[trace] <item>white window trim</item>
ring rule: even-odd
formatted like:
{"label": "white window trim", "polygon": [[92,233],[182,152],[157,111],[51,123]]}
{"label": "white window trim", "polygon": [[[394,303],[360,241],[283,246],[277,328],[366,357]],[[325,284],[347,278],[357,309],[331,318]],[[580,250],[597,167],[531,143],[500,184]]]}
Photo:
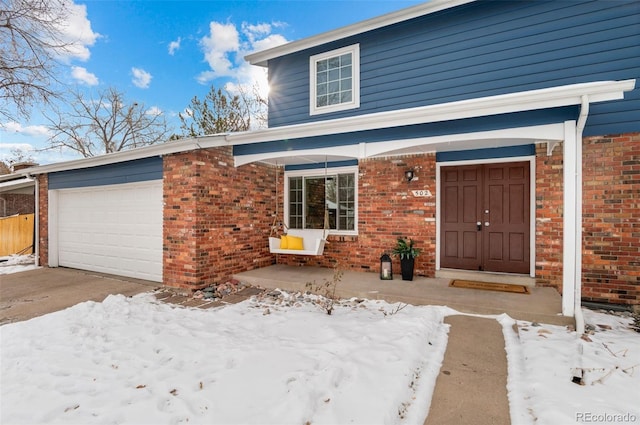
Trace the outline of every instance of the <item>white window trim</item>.
{"label": "white window trim", "polygon": [[[346,174],[354,174],[354,203],[355,207],[354,222],[354,230],[342,230],[328,229],[328,235],[358,236],[358,214],[359,210],[358,199],[358,179],[359,175],[358,166],[348,166],[346,167],[336,167],[327,169],[327,175]],[[289,177],[323,177],[326,171],[322,168],[313,169],[288,171],[284,172],[284,221],[288,228],[289,224]]]}
{"label": "white window trim", "polygon": [[[310,91],[309,110],[311,115],[315,115],[345,110],[359,108],[360,106],[360,54],[359,43],[349,46],[315,55],[310,57]],[[352,100],[351,102],[325,106],[321,107],[316,107],[316,82],[317,84],[316,62],[328,58],[342,55],[347,53],[352,53]]]}

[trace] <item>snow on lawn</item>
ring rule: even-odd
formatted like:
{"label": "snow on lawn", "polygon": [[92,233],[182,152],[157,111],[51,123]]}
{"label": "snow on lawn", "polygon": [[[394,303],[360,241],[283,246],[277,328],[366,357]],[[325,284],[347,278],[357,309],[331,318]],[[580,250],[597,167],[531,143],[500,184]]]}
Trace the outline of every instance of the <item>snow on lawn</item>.
{"label": "snow on lawn", "polygon": [[448,326],[442,323],[444,316],[452,311],[444,307],[406,307],[396,312],[398,306],[379,301],[343,301],[329,316],[314,303],[283,294],[290,299],[285,303],[255,299],[213,310],[173,307],[156,301],[154,295],[144,294],[131,298],[110,295],[103,303],[86,302],[65,310],[27,321],[1,326],[1,423],[131,424],[216,423],[257,424],[422,423],[427,413],[434,385],[445,352]]}
{"label": "snow on lawn", "polygon": [[[261,297],[211,310],[176,307],[158,302],[151,293],[134,297],[110,296],[102,303],[86,302],[60,312],[0,327],[1,363],[0,423],[131,424],[251,424],[344,424],[423,424],[447,344],[448,325],[443,324],[444,316],[457,313],[445,307],[392,305],[381,301],[342,300],[329,316],[308,296],[283,293],[280,298]],[[593,329],[584,340],[565,327],[516,321],[505,315],[494,317],[503,324],[508,362],[508,392],[512,424],[640,423],[640,335],[629,329],[631,318],[584,310],[586,323]],[[571,382],[578,369],[584,385]],[[516,324],[519,336],[512,329]]]}
{"label": "snow on lawn", "polygon": [[640,334],[630,329],[632,318],[583,310],[588,332],[583,338],[578,338],[576,332],[561,326],[557,326],[518,321],[519,340],[512,329],[513,319],[506,316],[500,318],[504,330],[509,366],[508,385],[512,424],[561,424],[592,423],[603,424],[626,423],[640,424]]}
{"label": "snow on lawn", "polygon": [[31,255],[16,255],[4,256],[0,257],[0,275],[6,274],[10,274],[24,271],[31,270],[38,268],[35,264],[35,257],[32,253]]}

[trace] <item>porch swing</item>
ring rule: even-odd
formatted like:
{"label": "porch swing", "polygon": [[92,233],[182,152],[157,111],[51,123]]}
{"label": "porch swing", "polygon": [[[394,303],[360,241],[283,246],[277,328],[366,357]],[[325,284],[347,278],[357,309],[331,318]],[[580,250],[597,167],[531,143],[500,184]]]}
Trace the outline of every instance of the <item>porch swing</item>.
{"label": "porch swing", "polygon": [[[329,228],[329,213],[325,195],[324,225],[324,229],[293,229],[288,227],[283,220],[282,225],[286,233],[280,237],[276,237],[276,232],[279,227],[278,224],[279,211],[278,188],[279,185],[278,178],[279,173],[276,164],[276,212],[269,237],[269,249],[271,253],[278,254],[286,254],[316,256],[322,255],[323,253]],[[325,190],[326,192],[327,174],[327,162],[325,158]]]}

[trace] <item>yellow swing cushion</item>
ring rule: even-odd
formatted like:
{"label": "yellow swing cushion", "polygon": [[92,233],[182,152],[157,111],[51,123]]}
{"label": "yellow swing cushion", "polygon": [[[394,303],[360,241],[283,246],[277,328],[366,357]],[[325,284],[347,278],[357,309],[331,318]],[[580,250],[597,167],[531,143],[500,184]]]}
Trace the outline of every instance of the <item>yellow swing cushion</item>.
{"label": "yellow swing cushion", "polygon": [[290,235],[282,235],[281,238],[280,249],[299,250],[303,250],[304,248],[303,239],[304,238]]}

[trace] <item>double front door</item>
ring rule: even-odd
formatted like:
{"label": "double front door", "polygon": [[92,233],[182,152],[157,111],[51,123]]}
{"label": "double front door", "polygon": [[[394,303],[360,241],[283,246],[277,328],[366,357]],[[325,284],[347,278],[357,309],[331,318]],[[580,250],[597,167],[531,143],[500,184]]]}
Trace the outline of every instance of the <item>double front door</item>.
{"label": "double front door", "polygon": [[530,171],[529,162],[515,162],[513,163],[487,164],[441,167],[441,204],[440,267],[447,268],[516,273],[530,273]]}

